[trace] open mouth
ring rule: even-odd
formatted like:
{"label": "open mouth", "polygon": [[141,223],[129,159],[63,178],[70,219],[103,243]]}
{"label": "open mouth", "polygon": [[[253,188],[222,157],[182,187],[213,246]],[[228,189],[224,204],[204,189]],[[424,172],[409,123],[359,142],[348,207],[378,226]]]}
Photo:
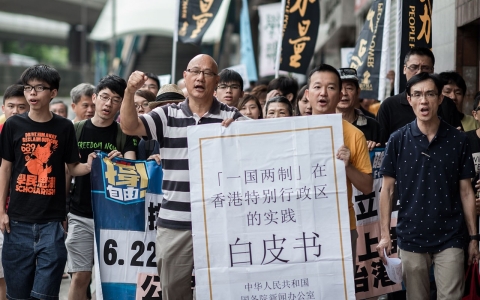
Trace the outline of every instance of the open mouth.
{"label": "open mouth", "polygon": [[35,99],[30,99],[29,102],[31,105],[34,105],[38,103],[39,101]]}
{"label": "open mouth", "polygon": [[422,107],[420,110],[421,115],[424,116],[428,115],[429,113],[429,108],[425,107]]}
{"label": "open mouth", "polygon": [[195,85],[194,88],[195,90],[200,91],[201,91],[201,92],[205,90],[205,87],[203,85],[197,84],[199,85]]}
{"label": "open mouth", "polygon": [[321,99],[317,102],[322,106],[323,106],[327,105],[327,100],[325,99]]}

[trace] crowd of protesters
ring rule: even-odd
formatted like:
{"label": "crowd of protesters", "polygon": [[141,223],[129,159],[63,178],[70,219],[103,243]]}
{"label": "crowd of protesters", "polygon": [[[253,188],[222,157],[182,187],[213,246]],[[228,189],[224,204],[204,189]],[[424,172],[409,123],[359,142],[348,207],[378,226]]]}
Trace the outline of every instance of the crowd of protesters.
{"label": "crowd of protesters", "polygon": [[56,99],[60,85],[60,74],[48,65],[35,65],[25,70],[17,82],[4,91],[2,108],[6,121],[0,127],[0,221],[2,253],[0,276],[0,299],[57,299],[65,267],[72,278],[68,299],[88,299],[94,259],[94,226],[89,175],[96,150],[107,152],[109,158],[122,157],[129,159],[154,160],[163,167],[164,195],[157,221],[156,260],[164,299],[192,299],[191,276],[193,265],[193,250],[189,195],[187,131],[177,128],[215,123],[227,127],[232,121],[322,115],[338,113],[342,115],[344,145],[337,149],[336,157],[345,165],[353,263],[355,272],[357,231],[352,199],[352,187],[367,195],[372,192],[373,179],[369,151],[385,147],[385,157],[380,171],[383,176],[380,204],[381,239],[376,247],[381,260],[391,253],[390,220],[393,201],[399,201],[397,232],[398,251],[402,261],[405,292],[388,296],[393,299],[421,299],[430,299],[430,274],[433,266],[437,299],[460,299],[463,294],[465,266],[479,259],[477,216],[480,211],[475,194],[480,166],[480,94],[475,97],[471,115],[462,111],[467,86],[457,72],[434,73],[435,55],[427,48],[412,48],[405,57],[403,73],[407,80],[407,89],[382,101],[360,98],[361,91],[356,69],[338,68],[325,64],[313,67],[307,77],[307,83],[301,87],[293,77],[282,76],[244,91],[244,82],[239,73],[229,69],[218,70],[216,61],[208,55],[198,55],[188,63],[180,83],[161,86],[156,74],[134,71],[127,80],[110,74],[96,84],[82,83],[70,90],[74,120],[66,119],[69,107]]}

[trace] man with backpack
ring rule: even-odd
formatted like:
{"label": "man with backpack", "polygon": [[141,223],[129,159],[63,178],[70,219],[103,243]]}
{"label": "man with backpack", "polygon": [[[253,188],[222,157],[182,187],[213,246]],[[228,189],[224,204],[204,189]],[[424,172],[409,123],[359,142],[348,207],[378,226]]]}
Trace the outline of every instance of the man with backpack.
{"label": "man with backpack", "polygon": [[[95,115],[90,119],[84,120],[74,124],[80,154],[82,162],[87,159],[88,153],[98,150],[108,153],[108,158],[121,157],[129,159],[136,159],[137,139],[126,135],[122,132],[119,125],[115,120],[115,116],[120,109],[126,86],[125,80],[115,75],[109,75],[100,80],[93,95],[93,102],[95,106]],[[85,291],[90,281],[94,254],[94,225],[91,201],[91,193],[90,174],[76,177],[70,204],[70,211],[68,215],[68,232],[66,243],[68,254],[67,264],[69,273],[72,273],[72,280],[69,292],[69,299],[85,299]]]}

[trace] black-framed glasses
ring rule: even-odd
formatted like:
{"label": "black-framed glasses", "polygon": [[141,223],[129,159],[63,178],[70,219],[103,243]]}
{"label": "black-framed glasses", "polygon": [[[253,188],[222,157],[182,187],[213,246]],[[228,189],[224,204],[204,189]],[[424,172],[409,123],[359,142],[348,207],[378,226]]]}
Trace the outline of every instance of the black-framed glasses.
{"label": "black-framed glasses", "polygon": [[424,72],[429,73],[433,71],[433,67],[428,66],[424,65],[422,66],[414,64],[407,66],[405,65],[407,69],[408,69],[412,72],[418,72],[416,71],[421,70],[421,72]]}
{"label": "black-framed glasses", "polygon": [[341,77],[344,76],[357,76],[357,72],[356,69],[352,68],[339,68],[338,71]]}
{"label": "black-framed glasses", "polygon": [[228,84],[221,84],[216,87],[221,90],[222,90],[226,89],[225,90],[229,88],[233,91],[234,90],[238,90],[240,89],[240,85],[236,84],[226,85]]}
{"label": "black-framed glasses", "polygon": [[437,93],[431,92],[422,93],[418,92],[414,92],[411,94],[411,98],[413,99],[417,99],[422,98],[422,97],[426,99],[431,100],[435,99],[438,95]]}
{"label": "black-framed glasses", "polygon": [[193,75],[197,76],[201,74],[202,72],[205,77],[213,77],[218,75],[210,70],[191,69],[187,69],[186,71],[193,74]]}
{"label": "black-framed glasses", "polygon": [[480,110],[480,106],[478,107],[477,107],[473,110],[476,112],[478,112]]}
{"label": "black-framed glasses", "polygon": [[25,85],[24,87],[24,91],[27,92],[31,92],[33,88],[36,92],[41,92],[48,89],[49,90],[53,90],[49,87],[47,87],[40,85],[35,86]]}
{"label": "black-framed glasses", "polygon": [[123,100],[117,97],[109,97],[109,96],[105,94],[101,94],[97,96],[104,102],[108,102],[110,99],[113,104],[117,105],[121,104],[122,101]]}

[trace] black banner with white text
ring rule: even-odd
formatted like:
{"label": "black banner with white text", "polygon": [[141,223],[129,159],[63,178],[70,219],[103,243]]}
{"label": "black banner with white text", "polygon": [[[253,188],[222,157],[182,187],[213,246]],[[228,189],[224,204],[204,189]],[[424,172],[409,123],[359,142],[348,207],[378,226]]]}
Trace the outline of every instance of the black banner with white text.
{"label": "black banner with white text", "polygon": [[397,71],[399,82],[397,81],[398,90],[396,90],[396,93],[404,91],[406,87],[406,79],[403,75],[404,65],[404,59],[407,52],[414,47],[425,47],[431,49],[432,47],[432,10],[433,0],[404,0],[398,2],[401,20],[398,24],[399,28],[399,35],[397,38],[400,42],[397,48]]}

